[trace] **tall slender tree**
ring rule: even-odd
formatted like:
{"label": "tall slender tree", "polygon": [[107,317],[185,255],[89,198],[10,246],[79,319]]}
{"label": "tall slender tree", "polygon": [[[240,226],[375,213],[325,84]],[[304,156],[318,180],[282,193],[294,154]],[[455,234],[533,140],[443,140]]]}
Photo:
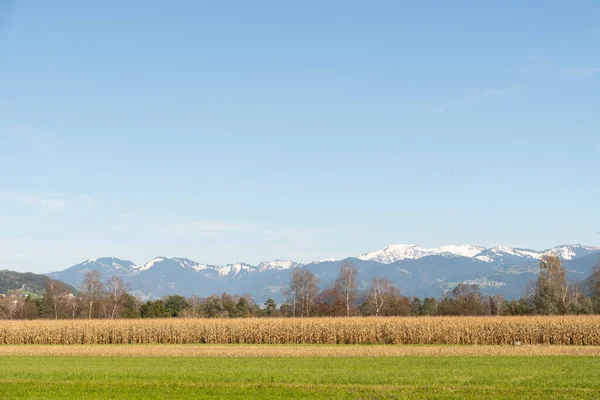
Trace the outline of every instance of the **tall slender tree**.
{"label": "tall slender tree", "polygon": [[99,303],[102,298],[104,290],[103,284],[101,278],[99,271],[91,270],[86,273],[82,282],[79,289],[80,292],[87,309],[88,319],[92,318],[93,309],[94,305]]}
{"label": "tall slender tree", "polygon": [[42,308],[44,316],[56,319],[65,317],[68,313],[67,309],[68,307],[68,296],[70,292],[64,283],[50,278],[47,282],[45,291],[42,300]]}
{"label": "tall slender tree", "polygon": [[346,309],[346,315],[350,316],[355,308],[358,295],[358,285],[357,276],[358,268],[354,265],[350,263],[343,263],[340,268],[340,275],[334,284],[336,290],[336,294],[341,297]]}
{"label": "tall slender tree", "polygon": [[107,295],[110,308],[110,318],[113,319],[119,317],[122,310],[125,302],[128,289],[128,285],[118,276],[113,276],[108,279],[106,285],[107,291]]}
{"label": "tall slender tree", "polygon": [[540,262],[540,270],[535,290],[534,299],[534,303],[537,313],[547,315],[564,314],[568,313],[570,308],[569,287],[566,277],[566,270],[563,265],[562,259],[555,255],[544,255]]}

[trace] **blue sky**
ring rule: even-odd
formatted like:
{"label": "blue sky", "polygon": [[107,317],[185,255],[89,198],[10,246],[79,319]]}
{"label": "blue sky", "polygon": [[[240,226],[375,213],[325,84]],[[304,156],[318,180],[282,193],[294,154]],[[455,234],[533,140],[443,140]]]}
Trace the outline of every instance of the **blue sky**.
{"label": "blue sky", "polygon": [[279,258],[301,261],[352,255],[378,249],[389,243],[508,245],[542,249],[565,243],[600,244],[599,184],[600,114],[600,3],[596,1],[561,2],[495,2],[359,1],[149,2],[22,1],[0,1],[0,268],[39,272],[62,269],[91,257],[114,256],[142,263],[156,256],[180,256],[207,263],[251,262]]}

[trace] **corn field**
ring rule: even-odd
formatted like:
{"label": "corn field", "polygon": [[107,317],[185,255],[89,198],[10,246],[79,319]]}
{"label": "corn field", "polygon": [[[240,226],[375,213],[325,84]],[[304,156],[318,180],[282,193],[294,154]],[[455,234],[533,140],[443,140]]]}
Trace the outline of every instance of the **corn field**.
{"label": "corn field", "polygon": [[165,319],[143,320],[60,320],[0,321],[0,344],[233,344],[450,344],[483,345],[541,344],[556,345],[600,345],[600,316],[522,316],[505,317],[398,317],[314,318],[292,319],[288,318],[258,319]]}

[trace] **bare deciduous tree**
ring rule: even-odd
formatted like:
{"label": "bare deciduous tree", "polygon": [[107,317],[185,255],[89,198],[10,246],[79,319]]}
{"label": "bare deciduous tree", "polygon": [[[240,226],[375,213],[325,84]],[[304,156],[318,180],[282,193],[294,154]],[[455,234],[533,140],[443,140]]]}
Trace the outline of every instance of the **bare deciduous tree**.
{"label": "bare deciduous tree", "polygon": [[294,272],[291,273],[290,279],[290,283],[288,287],[284,291],[285,296],[286,294],[287,300],[287,305],[292,317],[296,317],[296,310],[299,300],[299,288],[294,280]]}
{"label": "bare deciduous tree", "polygon": [[319,293],[318,283],[318,279],[315,274],[305,268],[297,268],[292,271],[290,278],[290,285],[286,291],[288,296],[288,307],[289,305],[293,318],[298,314],[302,317],[309,317],[315,300]]}
{"label": "bare deciduous tree", "polygon": [[440,303],[439,309],[443,315],[483,315],[485,312],[484,300],[481,294],[479,286],[477,284],[465,283],[459,283],[449,294],[446,294]]}
{"label": "bare deciduous tree", "polygon": [[375,313],[375,316],[378,316],[384,306],[387,302],[393,288],[393,282],[389,279],[380,277],[372,278],[371,284],[367,298],[368,303],[372,308]]}
{"label": "bare deciduous tree", "polygon": [[50,316],[56,319],[64,317],[67,307],[67,296],[70,292],[64,283],[53,279],[49,279],[46,286],[46,290],[42,299],[43,310],[46,317]]}
{"label": "bare deciduous tree", "polygon": [[343,301],[346,307],[346,315],[351,316],[351,311],[355,306],[358,290],[358,285],[357,276],[358,268],[354,265],[350,263],[343,263],[340,268],[340,275],[334,285],[338,294],[343,297]]}
{"label": "bare deciduous tree", "polygon": [[566,270],[563,265],[561,258],[555,255],[543,255],[540,264],[540,271],[536,287],[534,302],[537,312],[541,314],[565,314],[569,312],[570,308],[571,298],[569,295],[570,289],[566,277]]}
{"label": "bare deciduous tree", "polygon": [[301,307],[302,309],[301,314],[304,316],[309,317],[316,297],[318,296],[319,290],[318,283],[318,279],[315,274],[310,271],[306,269],[302,269],[300,273],[301,291]]}
{"label": "bare deciduous tree", "polygon": [[107,293],[110,309],[110,318],[113,319],[119,315],[121,310],[122,310],[126,295],[128,291],[128,285],[118,276],[113,276],[108,279],[106,286],[107,286]]}
{"label": "bare deciduous tree", "polygon": [[88,319],[91,319],[92,317],[93,306],[101,300],[103,293],[103,285],[101,279],[100,273],[97,271],[91,270],[86,273],[79,290],[88,310]]}
{"label": "bare deciduous tree", "polygon": [[204,316],[203,303],[203,299],[193,294],[188,300],[189,308],[184,311],[183,316],[188,317],[193,317],[195,318]]}
{"label": "bare deciduous tree", "polygon": [[18,291],[16,290],[11,292],[7,295],[2,297],[2,304],[0,304],[0,310],[4,315],[5,318],[10,319],[18,319],[22,318],[23,311],[24,307],[24,303],[25,297]]}
{"label": "bare deciduous tree", "polygon": [[81,305],[80,298],[72,294],[68,294],[66,297],[66,304],[70,319],[75,319],[77,316]]}
{"label": "bare deciduous tree", "polygon": [[498,294],[494,295],[485,297],[485,303],[487,314],[497,316],[502,315],[504,311],[504,302],[505,302],[503,294]]}

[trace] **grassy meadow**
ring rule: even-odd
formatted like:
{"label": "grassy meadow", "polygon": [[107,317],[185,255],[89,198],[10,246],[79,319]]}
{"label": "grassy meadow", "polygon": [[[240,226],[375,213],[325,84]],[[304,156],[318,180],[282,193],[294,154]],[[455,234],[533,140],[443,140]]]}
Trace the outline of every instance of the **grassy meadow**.
{"label": "grassy meadow", "polygon": [[397,357],[386,358],[368,357],[315,358],[311,357],[295,358],[283,357],[265,358],[247,357],[243,358],[97,357],[65,357],[5,356],[0,358],[0,398],[5,399],[164,399],[228,398],[233,399],[321,398],[376,399],[430,398],[449,399],[566,398],[596,399],[600,394],[600,358],[563,356],[543,357]]}

